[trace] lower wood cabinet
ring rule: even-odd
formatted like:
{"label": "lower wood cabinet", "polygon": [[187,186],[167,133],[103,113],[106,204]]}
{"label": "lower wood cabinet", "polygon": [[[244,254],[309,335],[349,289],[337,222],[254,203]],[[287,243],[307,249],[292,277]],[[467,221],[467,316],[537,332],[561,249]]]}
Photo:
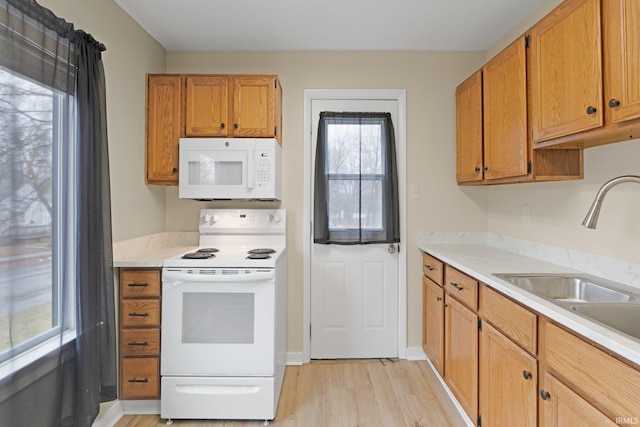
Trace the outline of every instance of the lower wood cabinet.
{"label": "lower wood cabinet", "polygon": [[160,269],[121,269],[120,276],[120,383],[119,398],[123,400],[134,399],[160,399],[160,320],[161,306]]}
{"label": "lower wood cabinet", "polygon": [[[423,347],[426,354],[472,422],[485,427],[520,426],[551,426],[555,427],[612,426],[631,423],[635,425],[640,414],[640,367],[592,342],[586,338],[565,328],[462,272],[442,262],[442,265],[427,271],[445,273],[433,275],[438,284],[423,273]],[[436,265],[441,261],[425,253],[425,267]],[[441,349],[444,342],[444,359]]]}
{"label": "lower wood cabinet", "polygon": [[604,427],[612,427],[618,425],[596,409],[578,394],[551,375],[547,373],[543,376],[540,386],[540,425],[547,427],[582,426],[586,425]]}
{"label": "lower wood cabinet", "polygon": [[485,321],[480,334],[480,413],[483,426],[510,426],[535,427],[537,420],[537,360]]}
{"label": "lower wood cabinet", "polygon": [[478,316],[450,295],[446,293],[445,298],[445,346],[444,379],[469,417],[473,420],[477,419],[478,411]]}
{"label": "lower wood cabinet", "polygon": [[444,293],[443,289],[427,277],[423,277],[423,305],[424,309],[423,324],[423,348],[426,354],[440,375],[444,375]]}

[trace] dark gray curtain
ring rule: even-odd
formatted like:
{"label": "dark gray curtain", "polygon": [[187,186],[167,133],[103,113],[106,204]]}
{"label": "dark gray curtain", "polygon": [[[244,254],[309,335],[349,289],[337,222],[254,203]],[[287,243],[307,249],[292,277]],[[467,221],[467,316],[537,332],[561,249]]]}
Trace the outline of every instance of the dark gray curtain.
{"label": "dark gray curtain", "polygon": [[[53,290],[52,300],[60,303],[54,304],[52,316],[61,319],[47,334],[53,334],[54,349],[23,366],[6,357],[0,365],[0,398],[0,427],[29,426],[73,427],[91,426],[99,411],[99,403],[117,398],[116,354],[110,194],[106,123],[105,81],[101,54],[106,48],[89,34],[79,30],[33,0],[0,0],[0,68],[29,81],[33,81],[57,94],[51,114],[53,122],[62,124],[52,135],[52,157],[60,159],[54,168],[53,182],[44,183],[55,189],[43,194],[44,203],[51,199],[53,207],[49,227],[53,229],[49,252],[51,275],[60,278],[63,284]],[[17,292],[12,291],[8,299],[9,313],[6,317],[9,327],[9,349],[0,348],[0,356],[19,354],[17,331],[22,327],[17,314],[21,305],[10,296]],[[24,193],[25,179],[19,178],[15,187]],[[5,273],[9,283],[17,276]],[[66,189],[56,193],[56,184]],[[21,135],[19,126],[15,135]]]}
{"label": "dark gray curtain", "polygon": [[399,209],[395,135],[390,113],[330,112],[321,112],[318,128],[315,163],[314,198],[314,243],[347,245],[379,243],[399,243]]}

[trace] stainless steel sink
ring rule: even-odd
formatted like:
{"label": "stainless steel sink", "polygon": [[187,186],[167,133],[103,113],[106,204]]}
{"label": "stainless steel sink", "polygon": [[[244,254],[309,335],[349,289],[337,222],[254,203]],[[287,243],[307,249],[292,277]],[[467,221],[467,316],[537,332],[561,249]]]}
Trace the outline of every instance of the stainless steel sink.
{"label": "stainless steel sink", "polygon": [[620,290],[614,289],[607,285],[595,283],[590,279],[578,276],[557,274],[494,274],[494,275],[536,295],[558,302],[573,303],[620,303],[631,302],[637,299],[635,295]]}
{"label": "stainless steel sink", "polygon": [[599,304],[577,305],[571,307],[574,311],[583,316],[635,338],[640,340],[640,305],[636,304],[618,304],[612,303],[610,304]]}

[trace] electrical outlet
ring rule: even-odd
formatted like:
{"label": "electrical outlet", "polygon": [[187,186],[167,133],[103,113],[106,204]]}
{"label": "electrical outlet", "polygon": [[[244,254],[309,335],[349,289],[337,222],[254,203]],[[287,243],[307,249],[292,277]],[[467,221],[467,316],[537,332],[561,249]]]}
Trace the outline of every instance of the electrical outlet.
{"label": "electrical outlet", "polygon": [[530,205],[526,204],[522,204],[521,207],[521,222],[524,224],[529,224],[530,222]]}

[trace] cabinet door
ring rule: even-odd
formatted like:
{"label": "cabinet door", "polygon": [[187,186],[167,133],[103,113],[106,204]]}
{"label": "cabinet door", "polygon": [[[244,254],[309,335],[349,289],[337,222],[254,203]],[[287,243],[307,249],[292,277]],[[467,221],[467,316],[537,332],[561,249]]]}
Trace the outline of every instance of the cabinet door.
{"label": "cabinet door", "polygon": [[456,141],[457,169],[456,178],[458,183],[483,180],[483,126],[482,95],[482,70],[479,70],[456,88]]}
{"label": "cabinet door", "polygon": [[438,372],[443,376],[444,348],[444,292],[442,288],[426,277],[423,278],[423,349]]}
{"label": "cabinet door", "polygon": [[277,81],[274,77],[252,76],[233,76],[233,127],[232,132],[234,136],[241,137],[274,137],[276,132],[275,109],[275,96],[277,88]]}
{"label": "cabinet door", "polygon": [[472,420],[476,420],[478,412],[478,338],[477,315],[446,293],[445,298],[445,380],[462,407]]}
{"label": "cabinet door", "polygon": [[559,427],[591,425],[589,426],[612,427],[618,425],[592,406],[572,390],[550,374],[545,373],[542,380],[540,394],[541,399],[540,404],[540,425],[544,427]]}
{"label": "cabinet door", "polygon": [[530,89],[533,142],[539,142],[603,126],[602,100],[603,92],[601,50],[600,0],[566,0],[532,28],[530,34]]}
{"label": "cabinet door", "polygon": [[537,360],[527,353],[487,323],[484,321],[480,335],[480,413],[483,425],[492,426],[528,426],[535,427],[537,419]]}
{"label": "cabinet door", "polygon": [[186,81],[186,135],[191,136],[207,136],[218,137],[227,135],[228,127],[228,111],[229,107],[228,90],[228,78],[224,76],[187,76]]}
{"label": "cabinet door", "polygon": [[640,67],[640,2],[636,0],[608,0],[603,2],[603,34],[605,46],[604,52],[605,58],[605,96],[608,121],[616,123],[640,117]]}
{"label": "cabinet door", "polygon": [[147,80],[146,138],[146,166],[145,183],[150,184],[177,185],[178,180],[179,152],[179,138],[183,136],[184,123],[183,104],[183,78],[179,75],[148,75]]}
{"label": "cabinet door", "polygon": [[525,40],[523,36],[514,42],[485,65],[483,70],[484,102],[484,149],[485,179],[492,179],[527,175],[527,165],[529,159],[527,133],[526,63]]}

